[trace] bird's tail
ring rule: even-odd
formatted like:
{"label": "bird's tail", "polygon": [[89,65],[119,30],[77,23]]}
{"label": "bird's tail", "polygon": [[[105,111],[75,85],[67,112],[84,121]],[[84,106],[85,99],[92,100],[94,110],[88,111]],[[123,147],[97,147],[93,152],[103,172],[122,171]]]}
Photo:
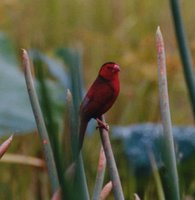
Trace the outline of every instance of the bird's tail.
{"label": "bird's tail", "polygon": [[88,120],[84,119],[81,119],[80,123],[79,136],[78,147],[78,151],[79,153],[82,148],[85,134],[87,128]]}

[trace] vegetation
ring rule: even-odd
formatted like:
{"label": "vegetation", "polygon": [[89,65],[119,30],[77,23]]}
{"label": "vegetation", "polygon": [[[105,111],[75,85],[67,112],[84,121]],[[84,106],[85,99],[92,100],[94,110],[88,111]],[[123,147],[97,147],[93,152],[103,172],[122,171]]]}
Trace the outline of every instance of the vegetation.
{"label": "vegetation", "polygon": [[[7,139],[6,134],[15,133],[11,146],[6,154],[2,157],[0,165],[1,176],[0,185],[0,195],[2,199],[50,199],[58,184],[63,186],[61,191],[64,196],[71,198],[73,184],[68,182],[69,173],[62,175],[68,169],[74,158],[74,134],[77,130],[78,122],[77,114],[80,102],[85,90],[94,79],[100,66],[107,61],[115,61],[121,65],[121,93],[115,105],[106,115],[106,121],[111,125],[127,125],[136,123],[151,122],[157,123],[161,122],[157,72],[157,58],[155,39],[156,28],[159,24],[163,33],[166,50],[167,76],[169,90],[170,111],[173,125],[192,125],[194,120],[191,105],[188,95],[188,89],[185,82],[174,30],[170,1],[157,2],[153,0],[140,2],[134,1],[112,1],[46,0],[39,1],[21,0],[3,0],[0,6],[0,23],[1,27],[0,42],[0,93],[3,99],[0,108],[0,135],[3,136],[1,143]],[[154,176],[150,175],[136,176],[132,168],[129,164],[123,150],[122,142],[111,138],[112,146],[125,198],[130,199],[141,197],[141,199],[163,199],[168,196],[166,191],[162,192],[160,176],[165,172],[157,172],[155,160],[151,154],[151,160]],[[94,128],[94,124],[91,124],[89,132],[94,134],[86,138],[83,151],[83,159],[79,160],[78,178],[84,189],[88,186],[90,198],[93,192],[100,195],[99,187],[108,183],[108,192],[110,188],[110,172],[106,170],[104,181],[100,180],[98,191],[94,191],[95,180],[101,143],[100,135]],[[23,78],[22,62],[21,56],[21,48],[28,49],[33,66],[32,72],[35,78],[35,86],[46,127],[44,129],[48,135],[42,135],[40,140],[36,130]],[[178,199],[178,189],[180,185],[180,195],[185,199],[189,196],[194,197],[194,175],[191,169],[194,164],[193,159],[185,165],[185,173],[189,176],[183,176],[182,167],[179,167],[179,181],[175,185],[174,180],[177,176],[175,163],[169,163],[170,159],[174,162],[176,158],[166,157],[167,166],[172,166],[170,178],[173,174],[173,181],[172,186],[175,190],[174,199]],[[193,61],[195,46],[194,26],[192,26],[194,17],[194,2],[191,0],[187,2],[181,2],[182,13]],[[55,158],[55,166],[49,170],[49,177],[45,167],[44,156],[48,149],[42,151],[42,143],[50,140],[54,158],[47,163],[49,167]],[[21,162],[21,158],[16,159],[17,154],[25,155],[24,166]],[[1,110],[6,105],[8,109],[5,113]],[[72,95],[71,100],[67,90],[69,88]],[[85,169],[87,181],[83,172],[83,162]],[[107,199],[113,199],[112,191]],[[174,148],[167,145],[171,150],[174,156]],[[16,99],[15,104],[9,99]],[[39,134],[42,128],[38,126]],[[168,126],[170,132],[170,119]],[[13,75],[9,77],[9,71]],[[13,157],[9,157],[10,151]]]}

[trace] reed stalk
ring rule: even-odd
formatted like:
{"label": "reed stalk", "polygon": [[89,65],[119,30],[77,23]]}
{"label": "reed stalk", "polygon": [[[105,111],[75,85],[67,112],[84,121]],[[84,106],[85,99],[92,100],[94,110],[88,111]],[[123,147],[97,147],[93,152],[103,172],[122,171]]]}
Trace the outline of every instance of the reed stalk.
{"label": "reed stalk", "polygon": [[158,69],[159,87],[160,107],[162,120],[163,130],[164,135],[163,136],[163,142],[162,155],[165,166],[164,174],[163,179],[164,177],[164,186],[166,186],[166,190],[164,190],[165,194],[167,200],[178,200],[180,199],[179,188],[179,183],[177,169],[176,162],[176,158],[175,154],[173,137],[172,130],[172,126],[170,112],[169,103],[168,88],[167,84],[166,65],[166,60],[164,44],[163,37],[159,27],[158,28],[156,34],[156,44],[157,48],[158,64]]}

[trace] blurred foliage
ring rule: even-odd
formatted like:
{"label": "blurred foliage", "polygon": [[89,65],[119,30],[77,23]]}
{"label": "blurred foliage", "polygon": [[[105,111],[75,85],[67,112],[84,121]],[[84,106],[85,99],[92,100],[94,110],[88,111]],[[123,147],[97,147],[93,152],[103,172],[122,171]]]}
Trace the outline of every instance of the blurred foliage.
{"label": "blurred foliage", "polygon": [[[164,166],[162,159],[161,151],[162,147],[162,139],[163,135],[162,126],[163,125],[150,123],[144,124],[139,124],[127,126],[117,126],[113,127],[112,133],[114,138],[122,140],[123,146],[123,150],[131,166],[134,170],[135,174],[139,176],[143,174],[147,174],[151,173],[151,165],[149,155],[150,152],[153,152],[158,167],[161,168]],[[183,161],[189,160],[191,157],[192,159],[195,152],[195,128],[192,126],[173,126],[173,134],[176,150],[175,148],[176,153],[177,163],[179,164],[184,163]]]}
{"label": "blurred foliage", "polygon": [[[58,82],[57,87],[62,92],[66,79],[59,70],[54,69],[52,66],[56,65],[59,67],[62,63],[54,52],[57,49],[67,47],[78,50],[81,54],[83,68],[84,80],[87,89],[94,79],[100,66],[107,61],[115,61],[121,65],[121,93],[116,103],[106,116],[108,124],[117,124],[124,125],[149,121],[156,122],[160,121],[157,85],[157,67],[155,43],[154,37],[157,25],[160,25],[165,40],[167,59],[167,69],[172,120],[174,124],[193,124],[193,118],[188,98],[181,65],[175,40],[174,31],[169,6],[169,1],[162,1],[146,0],[139,2],[135,0],[129,1],[119,1],[115,0],[111,1],[73,0],[44,0],[40,1],[36,0],[1,0],[0,9],[0,27],[11,39],[14,43],[19,55],[20,48],[37,49],[47,54],[41,55],[48,68],[44,68],[50,80]],[[41,172],[37,174],[37,169],[32,170],[28,167],[0,163],[0,169],[2,176],[0,183],[1,189],[0,194],[5,199],[16,199],[29,199],[29,195],[32,199],[48,199],[48,194],[47,175]],[[137,179],[133,176],[133,172],[129,167],[125,156],[122,152],[122,144],[118,141],[113,141],[114,150],[122,181],[127,199],[135,192]],[[90,137],[86,138],[84,149],[84,157],[86,170],[90,191],[92,191],[96,172],[96,168],[99,149],[97,143],[100,143],[98,132]],[[28,135],[30,136],[18,136],[14,141],[11,151],[31,155],[42,156],[37,136]],[[193,0],[186,1],[181,1],[183,15],[190,43],[193,59],[195,54],[194,17],[195,13],[194,11],[195,5]],[[5,67],[3,73],[7,71],[10,82],[7,80],[10,84],[17,80],[22,83],[22,78],[10,78],[11,71],[7,70],[6,65],[1,64],[8,55],[10,56],[14,53],[9,49],[0,56],[0,68]],[[184,192],[192,194],[195,190],[193,184],[189,186],[183,186]],[[153,184],[149,184],[146,191],[149,199],[154,193]],[[16,107],[24,102],[19,97],[19,102],[12,102],[9,106],[8,112],[12,112],[12,105]],[[185,168],[190,170],[185,170],[185,173],[191,173],[194,163],[192,162]],[[18,94],[23,93],[25,89],[19,89],[15,83],[16,90]],[[52,101],[58,101],[61,97],[53,95],[58,98]],[[19,77],[23,77],[21,73],[18,69]],[[19,66],[17,58],[13,59],[17,61],[16,66]],[[1,92],[0,92],[1,98],[5,98]],[[27,125],[24,120],[22,125]],[[10,57],[9,62],[14,61]],[[6,90],[7,94],[12,90]],[[3,78],[7,77],[1,73]],[[63,107],[56,107],[59,110]],[[93,155],[90,149],[94,150]],[[53,89],[54,93],[57,89]],[[25,110],[24,114],[28,114]]]}
{"label": "blurred foliage", "polygon": [[[154,33],[157,25],[160,25],[166,41],[166,46],[169,80],[169,87],[171,98],[171,109],[174,110],[173,115],[173,122],[178,123],[188,123],[192,122],[192,117],[188,101],[180,63],[177,52],[168,1],[159,2],[151,1],[144,1],[140,4],[135,1],[110,1],[106,2],[102,1],[94,2],[89,0],[83,1],[76,0],[72,1],[54,0],[33,1],[27,0],[23,1],[19,0],[3,0],[0,6],[1,13],[0,22],[1,27],[15,40],[17,47],[36,48],[50,52],[54,48],[67,46],[81,48],[83,52],[84,73],[87,86],[92,82],[100,65],[106,61],[113,60],[119,63],[122,67],[121,74],[122,90],[117,105],[124,105],[124,108],[117,106],[112,109],[113,115],[109,115],[109,121],[120,121],[120,123],[134,123],[141,120],[154,121],[158,121],[158,106],[156,99],[157,93],[156,82],[157,78],[156,73],[156,54],[154,46]],[[184,18],[190,36],[191,46],[193,53],[195,48],[193,35],[192,16],[191,19],[187,13],[193,13],[193,2],[192,0],[185,4],[182,2]],[[142,98],[147,93],[147,99],[155,106],[149,110],[144,106]],[[182,116],[178,114],[185,110]],[[123,113],[128,109],[128,113]]]}
{"label": "blurred foliage", "polygon": [[[19,64],[13,44],[11,40],[4,34],[0,31],[0,92],[1,96],[0,113],[0,135],[14,132],[17,133],[26,133],[35,130],[35,124],[31,106],[27,94],[27,90],[25,84],[24,77],[22,72],[19,68]],[[66,75],[64,71],[62,74],[63,68],[59,63],[54,60],[50,59],[43,55],[41,56],[46,59],[43,61],[47,64],[51,73],[58,77],[58,83],[47,79],[46,82],[52,101],[53,108],[54,112],[52,113],[55,120],[62,122],[62,111],[64,107],[65,101],[65,94],[63,95],[62,87],[60,87],[59,83],[62,78],[66,82]],[[37,90],[41,90],[39,84],[37,84]],[[57,76],[60,74],[61,77]],[[35,59],[36,57],[32,57]],[[51,70],[55,68],[55,70]]]}
{"label": "blurred foliage", "polygon": [[[146,187],[142,188],[144,181],[147,185],[151,177],[152,170],[151,163],[149,155],[151,151],[155,158],[158,168],[162,174],[162,177],[164,174],[165,166],[163,162],[162,155],[163,144],[162,141],[163,134],[162,129],[162,125],[158,124],[147,123],[145,124],[138,124],[126,126],[114,126],[112,130],[113,136],[117,140],[122,142],[122,150],[125,155],[127,162],[128,167],[132,172],[138,182],[137,186],[138,188],[139,194],[143,194]],[[193,188],[195,175],[192,169],[195,163],[194,157],[195,149],[195,128],[192,126],[173,126],[173,134],[175,145],[175,149],[178,167],[179,167],[179,175],[181,190],[185,192],[190,192],[195,197],[193,193],[189,188]]]}
{"label": "blurred foliage", "polygon": [[1,96],[0,111],[1,115],[0,116],[0,136],[6,133],[17,132],[29,132],[35,129],[35,124],[33,118],[32,112],[26,90],[25,84],[24,77],[18,66],[19,64],[16,57],[16,53],[11,42],[8,37],[7,37],[2,33],[0,33],[0,92]]}

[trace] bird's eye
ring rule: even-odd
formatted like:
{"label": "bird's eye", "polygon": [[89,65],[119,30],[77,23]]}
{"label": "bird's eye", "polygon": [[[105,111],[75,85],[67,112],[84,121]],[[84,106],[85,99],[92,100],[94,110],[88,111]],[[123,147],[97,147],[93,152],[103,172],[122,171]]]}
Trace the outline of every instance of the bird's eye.
{"label": "bird's eye", "polygon": [[114,67],[110,66],[107,66],[108,69],[112,69]]}

